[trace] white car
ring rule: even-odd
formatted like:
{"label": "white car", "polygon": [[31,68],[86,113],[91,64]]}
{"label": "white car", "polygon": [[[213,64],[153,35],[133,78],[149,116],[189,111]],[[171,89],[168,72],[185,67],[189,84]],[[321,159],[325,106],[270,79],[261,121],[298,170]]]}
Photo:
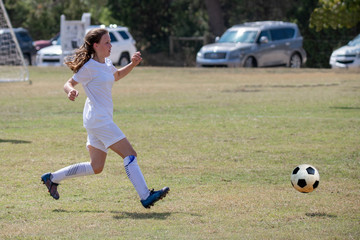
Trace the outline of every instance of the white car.
{"label": "white car", "polygon": [[359,68],[360,66],[360,33],[356,38],[351,41],[345,46],[342,47],[336,50],[332,53],[330,58],[330,62],[329,62],[332,68]]}
{"label": "white car", "polygon": [[[109,31],[112,46],[110,58],[112,62],[116,65],[124,66],[130,63],[131,56],[137,51],[135,45],[135,41],[129,32],[127,27],[124,27],[113,25],[105,28]],[[37,53],[36,60],[36,64],[39,66],[63,66],[61,43],[60,45],[60,37],[54,44],[54,45],[40,49]],[[100,27],[106,27],[104,26],[90,26],[86,32],[93,28]],[[72,54],[70,53],[65,55]]]}
{"label": "white car", "polygon": [[40,49],[37,53],[36,58],[36,65],[39,66],[62,66],[63,64],[61,60],[62,51],[60,43],[60,41],[59,39],[56,43],[56,44]]}

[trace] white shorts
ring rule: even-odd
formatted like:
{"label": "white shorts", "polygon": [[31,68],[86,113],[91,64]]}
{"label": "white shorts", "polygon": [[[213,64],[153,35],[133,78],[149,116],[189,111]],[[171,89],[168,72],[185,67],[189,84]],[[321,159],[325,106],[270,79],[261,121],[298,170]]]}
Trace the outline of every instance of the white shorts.
{"label": "white shorts", "polygon": [[86,146],[88,147],[90,145],[107,153],[108,148],[115,143],[125,138],[126,137],[119,127],[114,123],[113,122],[111,123],[106,125],[98,128],[94,128],[86,129],[88,134]]}

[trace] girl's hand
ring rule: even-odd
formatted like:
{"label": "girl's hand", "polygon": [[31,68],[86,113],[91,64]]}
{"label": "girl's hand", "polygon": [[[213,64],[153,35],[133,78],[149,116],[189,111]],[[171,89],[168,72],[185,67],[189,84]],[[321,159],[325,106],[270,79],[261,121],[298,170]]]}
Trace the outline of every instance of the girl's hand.
{"label": "girl's hand", "polygon": [[73,89],[68,93],[68,96],[69,100],[74,101],[75,101],[75,98],[78,97],[79,93],[77,90]]}
{"label": "girl's hand", "polygon": [[131,59],[131,61],[136,67],[142,60],[141,54],[140,52],[136,52],[136,54],[135,52]]}

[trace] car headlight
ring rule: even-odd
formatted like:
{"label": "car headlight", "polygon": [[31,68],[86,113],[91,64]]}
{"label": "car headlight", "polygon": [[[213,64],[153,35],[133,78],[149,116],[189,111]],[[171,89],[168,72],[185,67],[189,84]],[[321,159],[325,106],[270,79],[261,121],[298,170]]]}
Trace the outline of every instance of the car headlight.
{"label": "car headlight", "polygon": [[201,58],[202,56],[203,58],[203,51],[201,48],[200,50],[197,54],[197,57]]}

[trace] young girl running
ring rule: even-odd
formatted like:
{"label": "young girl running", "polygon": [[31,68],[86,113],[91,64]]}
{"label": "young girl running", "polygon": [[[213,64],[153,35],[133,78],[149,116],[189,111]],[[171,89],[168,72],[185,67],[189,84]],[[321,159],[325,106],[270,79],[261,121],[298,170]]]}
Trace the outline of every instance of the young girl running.
{"label": "young girl running", "polygon": [[102,28],[91,29],[86,35],[84,43],[76,52],[72,59],[66,63],[75,74],[64,84],[64,90],[71,101],[75,101],[79,93],[74,87],[81,82],[87,96],[83,112],[83,123],[88,135],[86,145],[90,155],[90,162],[78,163],[61,169],[55,172],[42,174],[41,179],[46,186],[51,196],[55,199],[59,199],[59,194],[57,190],[59,183],[63,180],[76,177],[97,174],[101,173],[104,167],[107,154],[109,148],[122,157],[127,175],[137,192],[141,200],[142,205],[146,208],[150,208],[156,202],[166,196],[170,189],[165,187],[158,191],[149,190],[141,171],[137,162],[137,154],[124,134],[117,125],[113,122],[113,104],[111,90],[114,83],[129,74],[142,60],[140,52],[136,52],[131,59],[131,63],[120,69],[116,69],[109,58],[112,47],[109,34],[107,30]]}

